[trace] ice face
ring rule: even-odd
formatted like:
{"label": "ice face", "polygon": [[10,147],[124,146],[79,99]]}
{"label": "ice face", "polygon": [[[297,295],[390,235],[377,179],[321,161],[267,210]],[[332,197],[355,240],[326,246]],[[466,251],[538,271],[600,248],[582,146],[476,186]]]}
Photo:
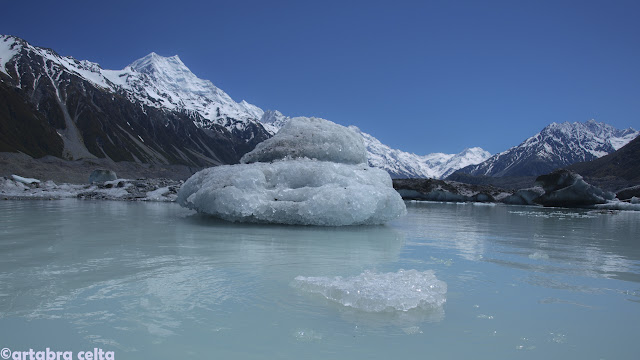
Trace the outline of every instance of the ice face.
{"label": "ice face", "polygon": [[307,225],[334,226],[372,224],[381,224],[404,214],[406,210],[404,203],[398,193],[393,189],[390,177],[384,170],[369,167],[365,164],[352,165],[305,159],[272,162],[220,166],[200,171],[187,180],[178,193],[177,202],[183,206],[230,221],[256,222]]}
{"label": "ice face", "polygon": [[306,158],[348,164],[356,164],[367,163],[367,154],[362,137],[353,130],[323,119],[315,118],[298,117],[290,119],[275,136],[257,145],[255,149],[243,157],[240,162],[244,163],[267,162],[288,158]]}
{"label": "ice face", "polygon": [[339,303],[345,306],[368,312],[379,312],[408,311],[412,309],[432,309],[440,307],[446,302],[446,296],[447,286],[445,282],[438,280],[432,271],[420,272],[416,270],[400,270],[394,273],[376,273],[367,271],[357,276],[347,278],[337,277],[309,277],[299,276],[294,279],[292,286],[307,292],[320,294],[328,299]]}

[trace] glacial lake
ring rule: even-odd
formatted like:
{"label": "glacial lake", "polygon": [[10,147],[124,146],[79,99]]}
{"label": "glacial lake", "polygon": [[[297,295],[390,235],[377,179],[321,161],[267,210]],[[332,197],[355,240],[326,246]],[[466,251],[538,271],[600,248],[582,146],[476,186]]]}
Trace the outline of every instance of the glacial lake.
{"label": "glacial lake", "polygon": [[[408,215],[383,226],[331,228],[234,224],[203,216],[170,203],[144,203],[68,200],[52,201],[0,201],[0,347],[15,351],[71,351],[75,360],[79,352],[96,348],[114,352],[116,359],[610,359],[637,359],[640,351],[640,212],[606,212],[514,206],[407,202]],[[444,305],[403,311],[366,312],[293,285],[297,277],[352,278],[371,273],[368,290],[376,291],[376,276],[401,273],[400,269],[433,274],[447,286]]]}

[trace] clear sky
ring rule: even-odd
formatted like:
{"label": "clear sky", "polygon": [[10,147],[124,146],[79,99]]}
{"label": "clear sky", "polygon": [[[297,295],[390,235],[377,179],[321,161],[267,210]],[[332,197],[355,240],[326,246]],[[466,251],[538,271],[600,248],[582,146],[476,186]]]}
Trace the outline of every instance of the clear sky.
{"label": "clear sky", "polygon": [[94,61],[107,69],[120,69],[152,51],[165,56],[178,55],[197,76],[210,80],[237,101],[246,100],[264,109],[276,109],[290,116],[319,116],[344,125],[356,125],[389,146],[419,154],[435,152],[457,153],[468,147],[479,146],[494,154],[514,146],[552,122],[599,120],[621,128],[640,127],[640,1],[539,1],[373,1],[326,0],[310,1],[190,1],[138,0],[69,1],[1,0],[0,33],[18,36],[34,45],[52,48],[62,55]]}

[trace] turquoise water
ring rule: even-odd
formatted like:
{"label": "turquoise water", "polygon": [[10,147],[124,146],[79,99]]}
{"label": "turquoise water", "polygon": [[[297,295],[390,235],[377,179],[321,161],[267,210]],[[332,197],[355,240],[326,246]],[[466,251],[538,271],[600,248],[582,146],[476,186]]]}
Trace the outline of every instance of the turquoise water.
{"label": "turquoise water", "polygon": [[[596,212],[526,207],[428,203],[407,203],[408,215],[385,226],[329,228],[232,224],[199,215],[173,204],[64,200],[60,201],[1,201],[0,211],[0,348],[21,351],[49,349],[76,353],[97,348],[113,352],[117,359],[374,359],[405,358],[462,359],[637,359],[640,349],[640,212]],[[397,273],[400,269],[431,272],[447,285],[445,305],[407,311],[364,312],[291,285],[296,277],[354,277],[366,271],[375,274]]]}

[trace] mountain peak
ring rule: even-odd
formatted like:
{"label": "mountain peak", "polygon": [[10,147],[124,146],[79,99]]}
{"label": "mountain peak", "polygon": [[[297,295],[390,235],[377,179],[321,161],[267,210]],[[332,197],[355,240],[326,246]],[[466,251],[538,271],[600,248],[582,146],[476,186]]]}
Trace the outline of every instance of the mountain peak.
{"label": "mountain peak", "polygon": [[128,66],[135,71],[147,73],[165,72],[180,72],[193,74],[181,60],[178,55],[167,57],[162,56],[152,51],[150,54],[133,62],[133,63]]}

